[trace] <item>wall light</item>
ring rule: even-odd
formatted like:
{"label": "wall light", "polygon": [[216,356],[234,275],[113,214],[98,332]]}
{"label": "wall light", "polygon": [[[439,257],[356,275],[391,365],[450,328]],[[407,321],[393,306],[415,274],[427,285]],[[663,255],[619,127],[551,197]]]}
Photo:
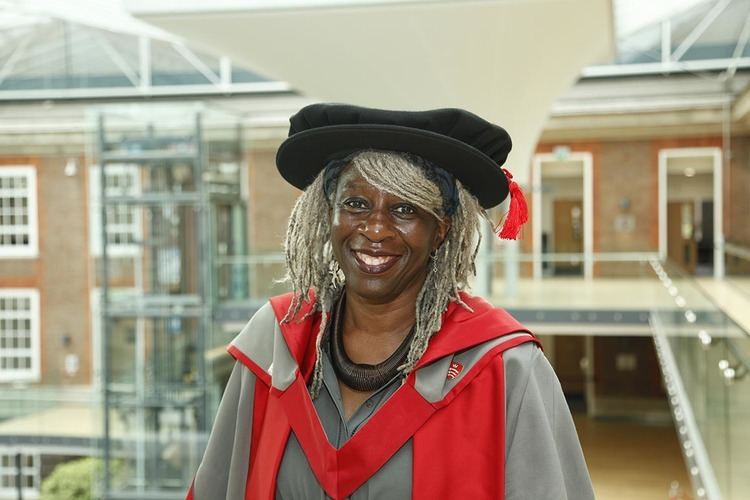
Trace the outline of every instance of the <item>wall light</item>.
{"label": "wall light", "polygon": [[64,168],[64,174],[69,177],[76,176],[78,168],[76,159],[71,157],[67,161]]}

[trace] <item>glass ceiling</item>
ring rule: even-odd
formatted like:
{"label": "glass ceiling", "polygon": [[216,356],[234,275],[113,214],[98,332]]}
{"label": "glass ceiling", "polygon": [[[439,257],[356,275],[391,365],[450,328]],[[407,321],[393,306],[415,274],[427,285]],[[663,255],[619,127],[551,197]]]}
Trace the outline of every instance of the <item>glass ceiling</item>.
{"label": "glass ceiling", "polygon": [[[192,49],[173,35],[134,18],[124,9],[120,0],[0,0],[0,99],[66,96],[74,90],[80,98],[101,95],[141,95],[239,91],[288,91],[286,84],[265,77],[249,69],[239,67],[220,57]],[[750,0],[613,0],[613,11],[617,37],[616,57],[611,65],[585,68],[583,76],[605,76],[704,69],[721,70],[733,65],[739,68],[750,67]]]}
{"label": "glass ceiling", "polygon": [[[687,69],[701,66],[690,64],[703,60],[705,69],[719,69],[734,64],[746,68],[748,62],[741,59],[750,57],[750,0],[614,0],[614,18],[617,36],[616,64],[643,64],[663,63],[673,66],[672,70],[680,71],[680,62]],[[715,61],[714,68],[707,61]]]}
{"label": "glass ceiling", "polygon": [[618,39],[623,39],[635,32],[649,25],[671,17],[698,4],[707,2],[707,0],[613,0],[613,16]]}
{"label": "glass ceiling", "polygon": [[0,0],[0,97],[19,96],[27,90],[30,96],[43,95],[45,91],[92,90],[91,95],[97,96],[96,90],[109,89],[137,90],[144,94],[158,93],[168,87],[175,87],[175,93],[180,93],[178,88],[193,92],[199,87],[221,92],[244,84],[247,91],[254,84],[275,82],[253,71],[234,65],[216,56],[191,49],[175,36],[135,19],[122,9],[119,0]]}

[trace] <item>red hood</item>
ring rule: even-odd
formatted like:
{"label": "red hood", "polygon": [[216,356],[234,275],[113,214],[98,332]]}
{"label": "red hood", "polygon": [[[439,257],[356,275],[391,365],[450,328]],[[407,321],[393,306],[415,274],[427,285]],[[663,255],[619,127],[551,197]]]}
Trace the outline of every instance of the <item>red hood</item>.
{"label": "red hood", "polygon": [[[451,302],[444,314],[441,330],[433,336],[426,351],[417,366],[420,367],[445,356],[467,349],[493,339],[516,332],[532,333],[504,310],[493,306],[481,298],[462,292],[460,297],[474,312],[468,311],[458,304]],[[313,314],[302,320],[281,324],[281,320],[286,314],[292,299],[292,294],[288,293],[269,299],[291,353],[296,360],[305,378],[310,374],[314,364],[315,354],[315,339],[320,325],[321,313]],[[311,309],[311,303],[305,303],[297,317],[303,318]]]}

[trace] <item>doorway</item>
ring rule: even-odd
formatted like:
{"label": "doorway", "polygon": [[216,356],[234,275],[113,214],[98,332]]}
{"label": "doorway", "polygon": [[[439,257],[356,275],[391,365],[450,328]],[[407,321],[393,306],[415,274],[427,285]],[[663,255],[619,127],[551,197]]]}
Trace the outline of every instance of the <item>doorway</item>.
{"label": "doorway", "polygon": [[[583,246],[582,199],[561,199],[553,201],[553,247],[555,252],[563,254],[583,254]],[[556,276],[575,275],[583,275],[582,261],[572,259],[566,262],[555,262],[552,268],[552,274]]]}
{"label": "doorway", "polygon": [[588,410],[586,405],[587,397],[587,371],[590,361],[590,356],[587,356],[587,338],[579,335],[561,335],[555,337],[552,343],[555,371],[571,410],[587,414]]}
{"label": "doorway", "polygon": [[567,152],[563,154],[538,154],[534,156],[534,167],[532,172],[533,204],[533,211],[536,216],[532,218],[533,250],[533,272],[534,278],[561,276],[582,276],[588,278],[593,276],[593,162],[591,152]]}
{"label": "doorway", "polygon": [[661,259],[669,261],[691,275],[712,275],[720,278],[724,273],[724,264],[721,208],[722,200],[721,152],[719,148],[662,149],[659,153],[659,250]]}
{"label": "doorway", "polygon": [[697,266],[697,244],[695,234],[695,215],[694,204],[690,199],[680,201],[668,201],[667,220],[667,230],[668,234],[667,247],[667,253],[669,261],[678,266],[689,274],[695,274]]}

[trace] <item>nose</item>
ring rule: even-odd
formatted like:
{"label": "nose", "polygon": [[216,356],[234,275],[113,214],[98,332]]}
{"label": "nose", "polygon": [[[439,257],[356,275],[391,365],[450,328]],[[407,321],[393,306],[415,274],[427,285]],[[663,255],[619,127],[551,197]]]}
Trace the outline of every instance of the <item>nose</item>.
{"label": "nose", "polygon": [[372,242],[380,242],[386,240],[394,235],[394,230],[390,220],[388,210],[380,209],[373,209],[362,222],[360,227],[360,231],[366,238]]}

